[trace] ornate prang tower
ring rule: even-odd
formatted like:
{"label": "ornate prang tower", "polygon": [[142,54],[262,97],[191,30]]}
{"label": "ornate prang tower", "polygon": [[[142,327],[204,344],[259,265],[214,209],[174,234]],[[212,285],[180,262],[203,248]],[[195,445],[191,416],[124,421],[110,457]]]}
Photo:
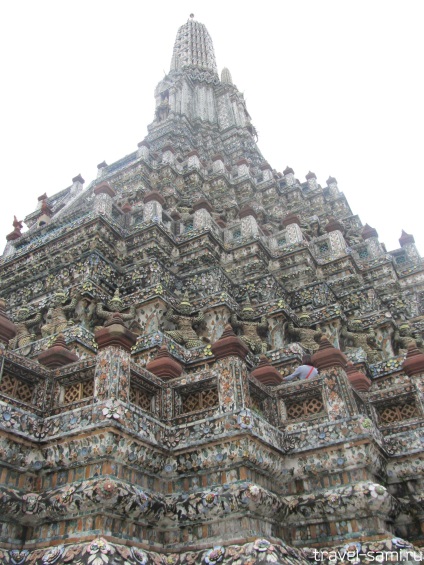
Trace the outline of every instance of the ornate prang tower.
{"label": "ornate prang tower", "polygon": [[[86,189],[81,175],[55,196],[40,195],[37,207],[25,220],[28,230],[15,218],[0,265],[0,563],[11,565],[87,564],[92,565],[305,563],[326,560],[318,551],[335,550],[379,556],[381,551],[410,551],[424,542],[423,473],[424,315],[424,268],[412,236],[402,232],[399,249],[388,253],[374,228],[362,224],[331,176],[323,187],[311,171],[301,183],[289,166],[280,174],[267,163],[256,145],[256,132],[243,99],[226,68],[218,75],[211,38],[204,25],[191,19],[178,30],[169,74],[155,88],[155,117],[137,151],[110,165],[100,163],[97,177]],[[282,381],[310,352],[320,375],[303,381]]]}

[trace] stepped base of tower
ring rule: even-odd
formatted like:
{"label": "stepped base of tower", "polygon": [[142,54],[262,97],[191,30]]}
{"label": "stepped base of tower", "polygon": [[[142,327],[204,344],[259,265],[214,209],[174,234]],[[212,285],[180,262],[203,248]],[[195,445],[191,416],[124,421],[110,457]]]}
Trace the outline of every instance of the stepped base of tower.
{"label": "stepped base of tower", "polygon": [[[160,379],[130,359],[134,354],[107,343],[96,356],[58,369],[43,369],[32,361],[3,349],[4,366],[40,372],[45,378],[70,381],[83,375],[94,380],[95,400],[89,397],[76,406],[40,418],[18,402],[12,404],[0,403],[4,433],[0,494],[3,524],[0,537],[4,563],[123,563],[247,563],[278,562],[304,563],[331,559],[331,552],[358,552],[375,556],[382,552],[418,551],[416,544],[423,540],[419,517],[410,504],[420,504],[412,492],[407,502],[398,470],[413,477],[422,459],[413,449],[405,461],[388,459],[382,437],[372,420],[361,411],[363,398],[351,388],[347,373],[337,363],[341,352],[332,348],[327,349],[336,361],[309,382],[264,386],[250,374],[252,368],[238,337],[220,339],[212,348],[221,359],[208,355],[207,369],[194,370],[198,360],[179,377],[168,380]],[[137,379],[145,387],[162,389],[166,397],[185,393],[192,382],[191,391],[209,399],[210,406],[197,407],[193,412],[162,419],[125,400],[124,385]],[[320,392],[326,394],[326,408],[308,420],[296,419],[290,424],[278,425],[276,413],[272,413],[273,404],[286,410],[306,400],[316,407]],[[258,390],[263,394],[260,413],[255,405]],[[391,477],[383,487],[382,476]],[[17,557],[23,545],[22,561]]]}

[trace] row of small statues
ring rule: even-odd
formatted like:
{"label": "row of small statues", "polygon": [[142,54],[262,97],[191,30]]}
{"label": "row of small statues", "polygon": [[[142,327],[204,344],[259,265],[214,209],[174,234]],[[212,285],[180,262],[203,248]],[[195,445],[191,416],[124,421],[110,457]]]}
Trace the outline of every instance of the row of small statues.
{"label": "row of small statues", "polygon": [[[12,349],[24,347],[38,338],[30,329],[39,325],[42,338],[61,332],[74,322],[88,329],[92,329],[94,320],[100,323],[111,319],[114,313],[119,312],[124,322],[136,333],[142,333],[141,327],[138,323],[136,309],[133,304],[125,314],[125,306],[117,290],[107,304],[92,302],[77,291],[71,298],[62,290],[56,291],[51,300],[42,325],[43,315],[41,311],[31,316],[28,307],[21,307],[17,312],[15,318],[17,333],[11,344]],[[164,318],[176,326],[174,330],[165,330],[165,334],[188,349],[202,346],[208,339],[198,334],[204,321],[204,314],[200,311],[194,313],[187,294],[185,294],[176,309],[169,308]],[[233,328],[254,354],[266,353],[268,346],[266,339],[268,323],[264,315],[258,322],[258,316],[248,299],[239,315],[232,314],[229,321]],[[363,330],[361,322],[353,321],[349,330],[346,326],[342,327],[339,335],[344,347],[362,348],[370,363],[379,362],[383,356],[373,329]],[[296,327],[291,320],[285,323],[285,337],[289,343],[297,342],[312,353],[318,349],[320,339],[324,332],[307,327]],[[414,334],[410,326],[405,323],[396,330],[393,337],[393,347],[399,354],[404,353],[412,342],[419,347],[424,346],[420,336]],[[68,315],[73,312],[74,320],[68,320]]]}
{"label": "row of small statues", "polygon": [[[38,338],[31,329],[41,325],[40,330],[42,338],[61,332],[74,323],[80,324],[87,329],[92,328],[92,321],[96,318],[100,321],[109,321],[115,312],[122,312],[125,308],[124,304],[119,295],[118,288],[107,304],[92,302],[77,291],[71,298],[62,290],[57,290],[50,301],[43,324],[43,312],[41,311],[32,316],[29,309],[26,305],[18,309],[14,320],[17,331],[15,338],[10,342],[13,349],[24,347]],[[121,315],[124,322],[134,321],[136,317],[135,306],[131,306],[129,312]],[[75,321],[67,319],[70,313],[74,314]]]}

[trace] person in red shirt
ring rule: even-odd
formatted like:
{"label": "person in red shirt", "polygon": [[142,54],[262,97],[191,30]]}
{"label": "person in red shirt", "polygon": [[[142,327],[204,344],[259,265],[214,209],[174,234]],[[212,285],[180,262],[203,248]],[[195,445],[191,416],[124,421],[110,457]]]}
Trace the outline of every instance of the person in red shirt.
{"label": "person in red shirt", "polygon": [[318,370],[313,366],[312,359],[311,355],[305,354],[302,359],[302,365],[296,368],[296,370],[291,374],[282,379],[287,382],[297,379],[302,380],[308,379],[314,377],[318,374]]}

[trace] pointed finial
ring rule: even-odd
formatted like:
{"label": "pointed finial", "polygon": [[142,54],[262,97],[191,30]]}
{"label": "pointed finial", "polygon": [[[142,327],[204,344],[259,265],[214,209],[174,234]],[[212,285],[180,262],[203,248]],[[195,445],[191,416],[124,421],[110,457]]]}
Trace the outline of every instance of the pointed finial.
{"label": "pointed finial", "polygon": [[189,294],[187,290],[184,293],[183,297],[180,302],[179,306],[182,307],[191,308],[191,302],[190,304]]}
{"label": "pointed finial", "polygon": [[399,241],[401,247],[405,246],[406,244],[415,243],[415,239],[414,239],[413,235],[409,234],[402,229],[402,233],[400,238]]}
{"label": "pointed finial", "polygon": [[233,84],[231,74],[228,68],[224,67],[221,73],[221,82],[227,84]]}

